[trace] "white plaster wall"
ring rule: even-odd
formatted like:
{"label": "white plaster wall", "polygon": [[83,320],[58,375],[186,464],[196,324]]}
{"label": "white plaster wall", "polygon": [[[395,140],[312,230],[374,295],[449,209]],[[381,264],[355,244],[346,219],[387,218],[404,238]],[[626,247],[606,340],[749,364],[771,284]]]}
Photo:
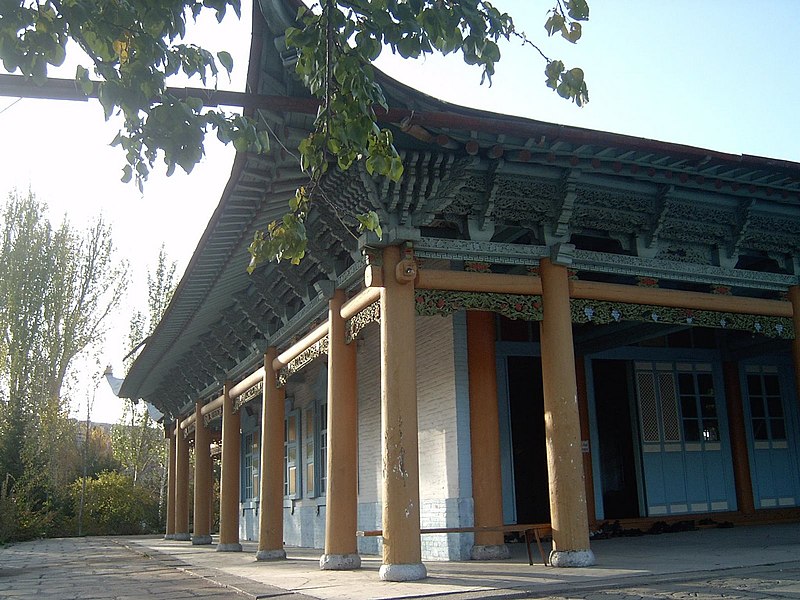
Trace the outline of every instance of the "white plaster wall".
{"label": "white plaster wall", "polygon": [[459,497],[457,452],[455,382],[452,318],[447,316],[417,317],[417,388],[420,466],[420,497],[422,501]]}
{"label": "white plaster wall", "polygon": [[[422,527],[471,525],[471,489],[461,489],[469,486],[469,477],[465,478],[458,468],[470,470],[469,461],[463,458],[469,455],[468,413],[468,405],[458,407],[456,386],[457,362],[454,339],[454,319],[450,317],[416,317],[417,350],[416,355],[417,377],[421,520]],[[366,329],[358,351],[359,401],[359,529],[381,529],[381,468],[380,361],[380,332],[377,324]],[[467,558],[469,542],[464,536],[442,535],[424,535],[422,542],[424,560],[450,560]],[[359,548],[362,553],[376,553],[380,551],[381,538],[360,538]]]}
{"label": "white plaster wall", "polygon": [[[359,503],[373,503],[381,501],[381,434],[380,395],[381,391],[380,376],[380,326],[376,323],[369,326],[361,333],[362,337],[357,340],[358,404],[358,452],[359,458],[358,495]],[[359,527],[363,529],[375,529],[377,522],[362,528],[360,522]]]}

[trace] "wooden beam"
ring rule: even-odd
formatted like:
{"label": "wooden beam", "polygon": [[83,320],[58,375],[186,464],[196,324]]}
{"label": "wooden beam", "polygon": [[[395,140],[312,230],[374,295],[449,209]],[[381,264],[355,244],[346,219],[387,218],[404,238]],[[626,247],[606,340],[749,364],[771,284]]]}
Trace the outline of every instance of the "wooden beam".
{"label": "wooden beam", "polygon": [[788,302],[782,301],[677,290],[585,281],[571,281],[570,286],[570,297],[575,298],[638,304],[651,304],[660,306],[724,312],[728,313],[747,314],[792,318],[792,305]]}
{"label": "wooden beam", "polygon": [[[653,305],[701,310],[710,310],[729,313],[746,314],[792,318],[792,305],[784,301],[668,289],[576,280],[570,282],[570,298]],[[450,291],[509,293],[527,295],[541,295],[541,280],[537,277],[518,275],[420,269],[416,283],[416,288]]]}

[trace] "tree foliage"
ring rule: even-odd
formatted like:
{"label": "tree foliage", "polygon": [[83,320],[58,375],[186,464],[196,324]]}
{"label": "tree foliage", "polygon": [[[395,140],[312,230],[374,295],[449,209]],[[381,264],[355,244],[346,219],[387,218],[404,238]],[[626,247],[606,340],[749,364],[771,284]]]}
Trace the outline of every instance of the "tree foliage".
{"label": "tree foliage", "polygon": [[[432,53],[460,53],[466,63],[481,69],[481,81],[490,82],[501,56],[500,42],[515,39],[527,44],[545,60],[545,85],[580,106],[589,99],[582,69],[567,69],[562,61],[548,58],[526,34],[517,29],[511,15],[498,11],[488,0],[319,0],[298,11],[299,26],[286,31],[286,44],[298,52],[297,74],[321,104],[313,132],[300,145],[300,162],[309,175],[309,184],[299,189],[286,216],[256,235],[251,246],[251,270],[265,260],[299,261],[305,253],[305,224],[319,181],[332,163],[345,170],[361,159],[370,173],[399,180],[404,170],[389,130],[378,127],[375,112],[388,106],[371,64],[385,49],[409,59]],[[40,82],[46,77],[48,66],[64,62],[70,38],[89,56],[89,67],[79,65],[75,78],[86,93],[96,88],[107,118],[119,110],[125,123],[115,141],[126,153],[125,180],[135,179],[140,186],[160,155],[170,175],[178,165],[188,173],[204,154],[203,137],[212,130],[223,143],[232,142],[238,151],[265,152],[269,147],[269,134],[255,120],[204,106],[202,98],[176,96],[167,89],[167,78],[179,73],[200,77],[204,84],[232,67],[231,55],[222,51],[214,55],[200,47],[183,42],[188,24],[204,10],[212,10],[220,21],[229,9],[239,14],[241,0],[151,0],[135,2],[112,2],[97,0],[0,0],[0,56],[7,71],[19,70]],[[571,43],[578,42],[590,11],[586,0],[556,0],[544,23],[548,37],[558,34]],[[351,215],[360,228],[380,232],[376,214]]]}
{"label": "tree foliage", "polygon": [[147,533],[155,530],[158,526],[158,505],[143,488],[136,486],[131,478],[119,472],[107,471],[87,479],[83,490],[84,480],[78,479],[70,487],[71,496],[76,507],[80,501],[82,490],[84,494],[84,532],[89,535],[125,535]]}
{"label": "tree foliage", "polygon": [[[130,478],[133,485],[147,490],[153,501],[160,505],[166,480],[166,467],[167,457],[163,433],[153,420],[144,404],[126,399],[121,420],[112,430],[114,456],[120,463],[121,472]],[[131,318],[129,332],[129,344],[131,352],[126,360],[126,368],[130,367],[134,359],[135,351],[153,330],[169,304],[176,286],[176,263],[169,260],[162,243],[155,268],[147,273],[147,311],[135,310]]]}
{"label": "tree foliage", "polygon": [[45,206],[30,193],[23,195],[11,193],[2,211],[0,250],[0,361],[0,387],[3,391],[0,407],[0,480],[9,482],[9,494],[25,498],[29,506],[46,512],[59,502],[65,485],[76,475],[80,465],[75,425],[68,420],[69,402],[65,387],[77,356],[90,354],[102,338],[108,318],[118,303],[125,288],[125,267],[115,261],[110,229],[99,219],[81,233],[65,222],[54,228],[45,215]]}

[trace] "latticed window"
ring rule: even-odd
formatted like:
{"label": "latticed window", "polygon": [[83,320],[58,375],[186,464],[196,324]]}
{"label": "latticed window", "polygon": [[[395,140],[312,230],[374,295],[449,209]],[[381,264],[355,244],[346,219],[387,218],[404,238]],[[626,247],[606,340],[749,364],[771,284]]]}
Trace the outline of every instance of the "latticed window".
{"label": "latticed window", "polygon": [[781,441],[786,440],[786,427],[780,388],[779,375],[776,369],[763,368],[756,372],[747,373],[747,384],[750,403],[751,420],[753,436],[756,441]]}
{"label": "latticed window", "polygon": [[659,442],[661,439],[659,427],[659,415],[654,376],[653,372],[636,372],[640,408],[641,426],[643,442]]}
{"label": "latticed window", "polygon": [[654,363],[636,363],[636,379],[640,413],[642,440],[649,443],[706,442],[720,442],[719,420],[711,365],[706,363],[684,363],[658,362]]}
{"label": "latticed window", "polygon": [[293,498],[299,497],[298,466],[298,453],[299,449],[298,430],[298,411],[294,410],[287,413],[285,425],[284,466],[284,495]]}
{"label": "latticed window", "polygon": [[327,402],[320,405],[319,416],[319,462],[318,466],[319,480],[319,494],[323,496],[326,492],[327,480],[327,456],[328,452],[327,433],[327,413],[328,405]]}
{"label": "latticed window", "polygon": [[303,451],[305,491],[304,493],[306,497],[313,497],[317,495],[316,490],[315,463],[315,408],[313,406],[303,411]]}
{"label": "latticed window", "polygon": [[720,440],[719,425],[712,373],[678,373],[678,379],[684,435],[686,441],[716,442]]}
{"label": "latticed window", "polygon": [[249,500],[258,496],[259,492],[259,464],[260,460],[259,447],[259,438],[257,433],[250,432],[243,436],[243,453],[242,451],[243,463],[242,500]]}

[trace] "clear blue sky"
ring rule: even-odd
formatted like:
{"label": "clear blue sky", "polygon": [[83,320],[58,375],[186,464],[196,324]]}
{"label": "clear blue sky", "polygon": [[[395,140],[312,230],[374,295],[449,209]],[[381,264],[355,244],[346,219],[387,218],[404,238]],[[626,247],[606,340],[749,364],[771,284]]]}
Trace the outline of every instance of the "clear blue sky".
{"label": "clear blue sky", "polygon": [[[428,59],[416,65],[391,57],[380,64],[399,79],[430,94],[452,102],[553,122],[703,147],[724,152],[772,157],[800,162],[800,131],[796,108],[800,94],[800,0],[672,0],[666,1],[590,0],[591,17],[577,46],[560,39],[543,40],[545,14],[552,1],[498,0],[494,4],[515,16],[518,27],[540,42],[544,53],[585,69],[591,102],[581,110],[544,87],[543,63],[535,52],[516,43],[506,45],[492,86],[479,86],[480,73],[463,65],[459,58]],[[127,304],[107,345],[101,362],[115,364],[119,376],[130,309],[145,304],[144,272],[153,265],[162,241],[183,272],[228,179],[233,152],[211,142],[207,157],[190,176],[153,176],[142,197],[132,186],[118,182],[123,160],[121,152],[106,146],[116,132],[115,124],[104,124],[100,105],[21,100],[0,97],[0,195],[4,198],[11,189],[32,190],[51,205],[54,220],[65,213],[78,225],[102,211],[113,226],[121,256],[133,262],[134,277]],[[207,24],[195,40],[214,49],[230,49],[238,65],[230,88],[240,90],[246,69],[249,18],[240,23]],[[116,401],[98,394],[94,420],[114,420]]]}
{"label": "clear blue sky", "polygon": [[[781,158],[800,162],[800,127],[796,113],[800,94],[800,0],[692,0],[646,1],[616,0],[589,0],[591,12],[582,38],[574,47],[558,36],[541,42],[544,54],[585,70],[591,101],[581,110],[544,87],[543,63],[535,52],[516,43],[505,47],[492,87],[478,86],[480,73],[455,68],[454,62],[428,59],[424,69],[410,69],[400,79],[446,101],[553,122],[693,145],[726,152]],[[495,5],[513,15],[518,26],[533,39],[542,40],[544,13],[551,2],[520,0],[498,0]],[[391,61],[394,70],[401,61]]]}

